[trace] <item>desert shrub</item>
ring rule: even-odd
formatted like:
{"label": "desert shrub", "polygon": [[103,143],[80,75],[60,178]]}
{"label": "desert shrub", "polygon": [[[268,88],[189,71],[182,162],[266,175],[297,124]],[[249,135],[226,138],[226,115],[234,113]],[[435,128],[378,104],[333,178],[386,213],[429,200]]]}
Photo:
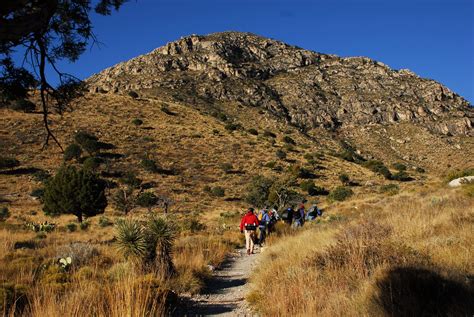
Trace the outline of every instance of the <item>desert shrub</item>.
{"label": "desert shrub", "polygon": [[83,168],[90,171],[94,171],[98,168],[99,168],[102,161],[100,158],[94,157],[89,157],[85,159],[83,163]]}
{"label": "desert shrub", "polygon": [[309,191],[309,189],[315,187],[315,183],[313,181],[309,180],[306,180],[301,182],[300,187],[303,191]]}
{"label": "desert shrub", "polygon": [[203,191],[206,193],[210,194],[212,189],[209,185],[205,185],[207,186],[204,186]]}
{"label": "desert shrub", "polygon": [[142,159],[140,164],[143,169],[149,172],[154,173],[158,173],[160,169],[159,168],[154,160],[146,158],[145,158],[143,159]]}
{"label": "desert shrub", "polygon": [[217,197],[224,197],[225,195],[225,189],[222,187],[218,186],[211,188],[211,192],[212,196]]}
{"label": "desert shrub", "polygon": [[43,209],[46,215],[54,216],[62,214],[72,214],[76,216],[81,223],[84,216],[93,216],[104,212],[107,202],[105,194],[106,185],[104,181],[98,178],[95,174],[83,169],[79,170],[72,166],[62,166],[58,171],[55,176],[50,179],[45,185],[44,200],[44,205]]}
{"label": "desert shrub", "polygon": [[257,130],[253,128],[249,128],[251,129],[248,129],[248,133],[252,135],[257,135],[259,134]]}
{"label": "desert shrub", "polygon": [[48,180],[51,176],[48,171],[43,170],[39,170],[33,174],[33,179],[38,182],[42,182],[43,183]]}
{"label": "desert shrub", "polygon": [[105,216],[101,216],[99,219],[98,223],[101,228],[103,228],[113,225],[113,223],[109,218]]}
{"label": "desert shrub", "polygon": [[36,198],[41,201],[43,201],[44,193],[45,192],[44,188],[36,188],[38,189],[34,189],[30,194],[30,196]]}
{"label": "desert shrub", "polygon": [[74,141],[85,151],[92,155],[96,154],[100,149],[101,147],[97,137],[95,135],[88,133],[84,131],[78,131],[74,136]]}
{"label": "desert shrub", "polygon": [[343,140],[340,144],[342,151],[338,153],[335,154],[335,156],[339,157],[347,161],[352,162],[359,163],[363,163],[365,160],[362,156],[357,153],[354,147],[351,146],[351,145],[344,141]]}
{"label": "desert shrub", "polygon": [[338,186],[340,187],[337,187],[329,193],[328,198],[329,199],[333,201],[343,201],[353,195],[353,191],[349,188],[342,186]]}
{"label": "desert shrub", "polygon": [[283,137],[283,142],[284,142],[291,145],[296,145],[296,143],[293,138],[290,138],[292,137],[286,135],[286,136]]}
{"label": "desert shrub", "polygon": [[74,143],[66,147],[63,157],[65,161],[69,161],[73,159],[79,160],[78,159],[81,157],[82,151],[81,147],[78,144]]}
{"label": "desert shrub", "polygon": [[81,222],[79,226],[80,230],[85,231],[90,227],[90,223],[88,221],[85,221]]}
{"label": "desert shrub", "polygon": [[398,162],[396,164],[395,162],[392,166],[395,170],[400,171],[405,171],[407,170],[407,166],[402,163]]}
{"label": "desert shrub", "polygon": [[19,161],[14,158],[8,157],[0,156],[0,169],[10,169],[16,167],[20,165]]}
{"label": "desert shrub", "polygon": [[[468,176],[473,176],[474,174],[474,168],[468,168],[470,169],[459,170],[449,171],[446,177],[446,179],[448,182],[455,179]],[[0,164],[1,166],[1,162]]]}
{"label": "desert shrub", "polygon": [[205,230],[206,228],[206,226],[198,220],[194,218],[187,218],[182,224],[181,228],[186,231],[190,231],[193,233],[199,232]]}
{"label": "desert shrub", "polygon": [[228,123],[225,125],[225,129],[229,131],[232,131],[239,130],[243,127],[238,123]]}
{"label": "desert shrub", "polygon": [[383,164],[383,162],[375,160],[370,160],[363,163],[363,166],[367,168],[375,173],[379,174],[383,176],[387,179],[391,179],[392,175],[388,168]]}
{"label": "desert shrub", "polygon": [[1,207],[0,210],[0,222],[2,222],[6,220],[10,217],[10,213],[8,208],[6,207]]}
{"label": "desert shrub", "polygon": [[350,183],[350,179],[348,175],[343,173],[338,176],[339,179],[343,185],[348,185]]}
{"label": "desert shrub", "polygon": [[142,182],[142,180],[137,177],[136,173],[132,171],[128,171],[120,178],[120,182],[125,185],[132,189],[134,189],[139,188]]}
{"label": "desert shrub", "polygon": [[231,163],[224,163],[220,165],[220,168],[226,173],[228,173],[232,171],[233,167]]}
{"label": "desert shrub", "polygon": [[283,145],[283,148],[288,152],[296,152],[294,145],[286,143],[286,144]]}
{"label": "desert shrub", "polygon": [[137,118],[136,118],[132,120],[132,124],[136,125],[134,126],[139,126],[143,124],[143,121],[141,119]]}
{"label": "desert shrub", "polygon": [[269,192],[273,182],[272,180],[260,175],[253,177],[250,183],[247,188],[247,194],[245,198],[245,201],[250,204],[256,206],[261,206],[265,205],[268,199]]}
{"label": "desert shrub", "polygon": [[137,99],[139,96],[137,92],[133,91],[129,91],[128,93],[128,97],[129,96],[134,99]]}
{"label": "desert shrub", "polygon": [[159,200],[159,199],[154,193],[150,192],[144,192],[139,195],[136,200],[136,204],[141,207],[146,208],[151,212],[152,208],[158,204]]}
{"label": "desert shrub", "polygon": [[27,113],[30,112],[34,112],[36,109],[36,105],[32,102],[28,100],[24,99],[20,99],[11,103],[10,107],[12,110],[19,111]]}
{"label": "desert shrub", "polygon": [[407,172],[403,171],[400,171],[392,175],[391,179],[398,181],[404,182],[413,180],[413,179]]}
{"label": "desert shrub", "polygon": [[282,160],[286,159],[287,155],[286,152],[282,151],[284,150],[278,149],[276,152],[277,159],[278,158]]}
{"label": "desert shrub", "polygon": [[300,187],[302,190],[308,193],[308,195],[312,196],[321,195],[327,195],[328,193],[328,191],[323,188],[324,187],[316,186],[314,182],[310,180],[306,180],[306,181],[301,182]]}
{"label": "desert shrub", "polygon": [[78,231],[77,230],[77,224],[72,222],[71,222],[67,224],[66,223],[66,227],[67,231],[72,232]]}
{"label": "desert shrub", "polygon": [[388,184],[380,187],[380,191],[381,193],[385,193],[390,195],[394,195],[398,193],[399,191],[399,186],[395,184]]}
{"label": "desert shrub", "polygon": [[[474,183],[471,183],[463,185],[463,190],[466,196],[467,195],[469,197],[474,197]],[[1,220],[1,215],[0,218]]]}
{"label": "desert shrub", "polygon": [[133,190],[130,188],[126,189],[120,189],[113,194],[112,196],[112,200],[114,204],[117,209],[125,214],[128,214],[135,206],[135,199],[133,195]]}
{"label": "desert shrub", "polygon": [[276,134],[268,130],[265,130],[263,134],[264,137],[276,138],[277,137]]}
{"label": "desert shrub", "polygon": [[426,172],[425,169],[424,169],[421,167],[416,167],[416,172],[419,173],[425,173]]}
{"label": "desert shrub", "polygon": [[306,161],[314,160],[314,156],[312,154],[308,153],[307,153],[303,155],[304,159],[308,160]]}

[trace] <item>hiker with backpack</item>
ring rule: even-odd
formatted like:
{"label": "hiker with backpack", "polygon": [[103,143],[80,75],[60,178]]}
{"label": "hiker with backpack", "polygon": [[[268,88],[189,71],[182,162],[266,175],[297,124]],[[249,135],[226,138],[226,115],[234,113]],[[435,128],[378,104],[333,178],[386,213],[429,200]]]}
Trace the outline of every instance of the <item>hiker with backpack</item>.
{"label": "hiker with backpack", "polygon": [[317,207],[316,205],[312,205],[308,211],[308,212],[305,218],[306,221],[311,221],[316,219],[317,217],[322,215],[322,210]]}
{"label": "hiker with backpack", "polygon": [[241,233],[245,233],[246,245],[247,254],[249,255],[254,253],[254,241],[256,238],[256,230],[259,225],[259,221],[257,217],[254,213],[254,208],[248,208],[247,212],[243,217],[240,224],[240,229]]}
{"label": "hiker with backpack", "polygon": [[292,207],[289,207],[281,213],[281,218],[286,224],[291,225],[293,220],[294,210]]}
{"label": "hiker with backpack", "polygon": [[261,216],[259,220],[259,238],[258,242],[260,246],[261,247],[264,242],[265,238],[266,238],[268,226],[271,220],[266,208],[265,207],[262,211],[261,209]]}
{"label": "hiker with backpack", "polygon": [[295,211],[294,218],[294,227],[302,227],[304,223],[305,215],[305,207],[303,201],[296,212]]}

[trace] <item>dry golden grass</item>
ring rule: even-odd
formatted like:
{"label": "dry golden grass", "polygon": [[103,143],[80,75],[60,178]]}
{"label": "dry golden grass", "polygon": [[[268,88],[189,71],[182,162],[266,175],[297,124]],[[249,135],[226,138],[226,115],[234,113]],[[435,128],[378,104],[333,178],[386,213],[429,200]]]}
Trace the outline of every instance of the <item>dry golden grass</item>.
{"label": "dry golden grass", "polygon": [[[296,235],[275,241],[263,255],[262,261],[252,278],[252,291],[247,298],[263,316],[309,316],[416,315],[420,313],[462,315],[472,311],[472,286],[467,282],[474,272],[473,260],[474,248],[473,236],[474,228],[474,200],[459,191],[441,189],[428,195],[416,192],[386,198],[379,202],[373,201],[374,208],[366,201],[352,201],[352,205],[364,206],[365,214],[342,225],[311,226]],[[270,299],[273,305],[267,305]]]}

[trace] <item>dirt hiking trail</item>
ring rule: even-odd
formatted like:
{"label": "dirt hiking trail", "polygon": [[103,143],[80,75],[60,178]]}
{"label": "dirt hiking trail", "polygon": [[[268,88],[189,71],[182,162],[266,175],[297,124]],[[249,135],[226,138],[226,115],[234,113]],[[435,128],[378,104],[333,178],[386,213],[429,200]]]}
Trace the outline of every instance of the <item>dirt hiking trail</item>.
{"label": "dirt hiking trail", "polygon": [[245,297],[247,290],[247,281],[249,276],[256,264],[260,251],[256,246],[255,254],[247,255],[245,249],[239,249],[229,256],[227,260],[215,271],[211,280],[202,294],[193,296],[185,299],[183,303],[173,315],[178,316],[256,316],[246,305]]}

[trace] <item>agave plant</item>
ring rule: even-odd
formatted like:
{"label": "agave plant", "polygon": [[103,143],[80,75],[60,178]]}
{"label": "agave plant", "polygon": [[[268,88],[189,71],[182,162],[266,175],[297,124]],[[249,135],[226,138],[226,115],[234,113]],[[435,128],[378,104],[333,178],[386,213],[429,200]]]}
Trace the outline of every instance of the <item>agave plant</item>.
{"label": "agave plant", "polygon": [[120,252],[127,258],[131,258],[134,260],[142,261],[146,256],[148,251],[148,247],[144,232],[142,225],[138,222],[134,220],[122,220],[117,222],[116,229],[116,240],[117,246]]}
{"label": "agave plant", "polygon": [[151,215],[145,227],[145,232],[147,243],[149,247],[148,260],[150,265],[151,265],[159,272],[165,276],[169,276],[175,274],[175,269],[172,260],[172,248],[175,237],[175,231],[172,225],[162,217]]}

